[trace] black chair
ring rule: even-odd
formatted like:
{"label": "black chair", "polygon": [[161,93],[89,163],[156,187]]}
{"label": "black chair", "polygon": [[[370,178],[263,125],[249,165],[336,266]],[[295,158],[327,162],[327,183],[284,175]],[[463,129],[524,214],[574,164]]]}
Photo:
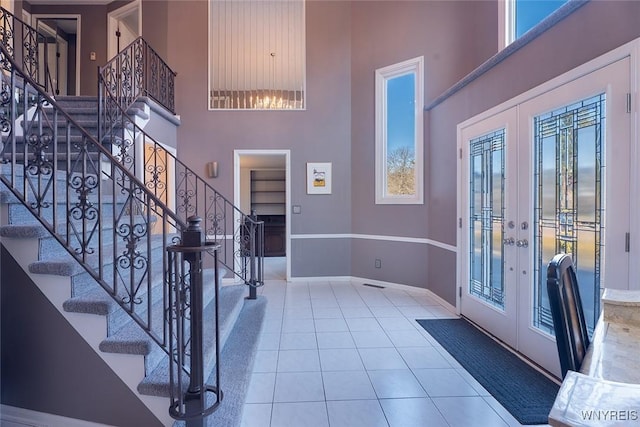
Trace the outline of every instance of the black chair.
{"label": "black chair", "polygon": [[570,255],[564,254],[557,254],[549,263],[547,271],[547,286],[561,368],[563,379],[568,370],[579,371],[590,342],[580,296],[574,266]]}

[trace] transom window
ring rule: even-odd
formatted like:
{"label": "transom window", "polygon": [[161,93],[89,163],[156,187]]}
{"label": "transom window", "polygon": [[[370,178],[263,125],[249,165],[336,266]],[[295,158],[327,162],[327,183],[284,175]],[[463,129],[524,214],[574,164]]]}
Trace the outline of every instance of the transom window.
{"label": "transom window", "polygon": [[423,81],[424,77],[423,66],[423,57],[419,57],[376,70],[376,204],[423,204]]}

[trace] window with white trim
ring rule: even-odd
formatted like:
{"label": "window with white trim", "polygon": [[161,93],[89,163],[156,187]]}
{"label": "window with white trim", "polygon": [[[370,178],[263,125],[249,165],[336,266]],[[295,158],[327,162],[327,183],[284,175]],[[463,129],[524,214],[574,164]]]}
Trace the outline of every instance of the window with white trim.
{"label": "window with white trim", "polygon": [[567,2],[569,0],[504,0],[498,3],[500,6],[499,13],[501,17],[500,22],[505,23],[501,27],[500,32],[501,44],[500,48],[503,48],[519,38],[546,18]]}
{"label": "window with white trim", "polygon": [[375,171],[376,177],[376,204],[423,204],[423,104],[424,61],[423,56],[375,70],[376,129],[375,133],[376,149]]}

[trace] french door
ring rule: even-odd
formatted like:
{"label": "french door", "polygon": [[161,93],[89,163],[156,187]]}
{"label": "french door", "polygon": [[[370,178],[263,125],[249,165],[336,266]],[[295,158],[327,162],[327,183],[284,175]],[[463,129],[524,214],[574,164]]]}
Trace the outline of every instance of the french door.
{"label": "french door", "polygon": [[461,313],[536,363],[556,374],[560,372],[546,287],[546,266],[556,252],[570,253],[576,265],[583,306],[591,330],[599,317],[601,287],[629,288],[628,232],[630,228],[630,115],[627,111],[630,63],[628,57],[597,70],[460,129],[461,235]]}

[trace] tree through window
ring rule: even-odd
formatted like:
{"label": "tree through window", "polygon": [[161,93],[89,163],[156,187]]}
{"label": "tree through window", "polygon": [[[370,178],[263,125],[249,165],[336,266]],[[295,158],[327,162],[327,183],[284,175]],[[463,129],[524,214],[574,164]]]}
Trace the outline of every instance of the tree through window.
{"label": "tree through window", "polygon": [[422,158],[423,146],[423,122],[422,118],[423,100],[423,58],[419,57],[376,70],[376,204],[423,204],[423,162]]}

